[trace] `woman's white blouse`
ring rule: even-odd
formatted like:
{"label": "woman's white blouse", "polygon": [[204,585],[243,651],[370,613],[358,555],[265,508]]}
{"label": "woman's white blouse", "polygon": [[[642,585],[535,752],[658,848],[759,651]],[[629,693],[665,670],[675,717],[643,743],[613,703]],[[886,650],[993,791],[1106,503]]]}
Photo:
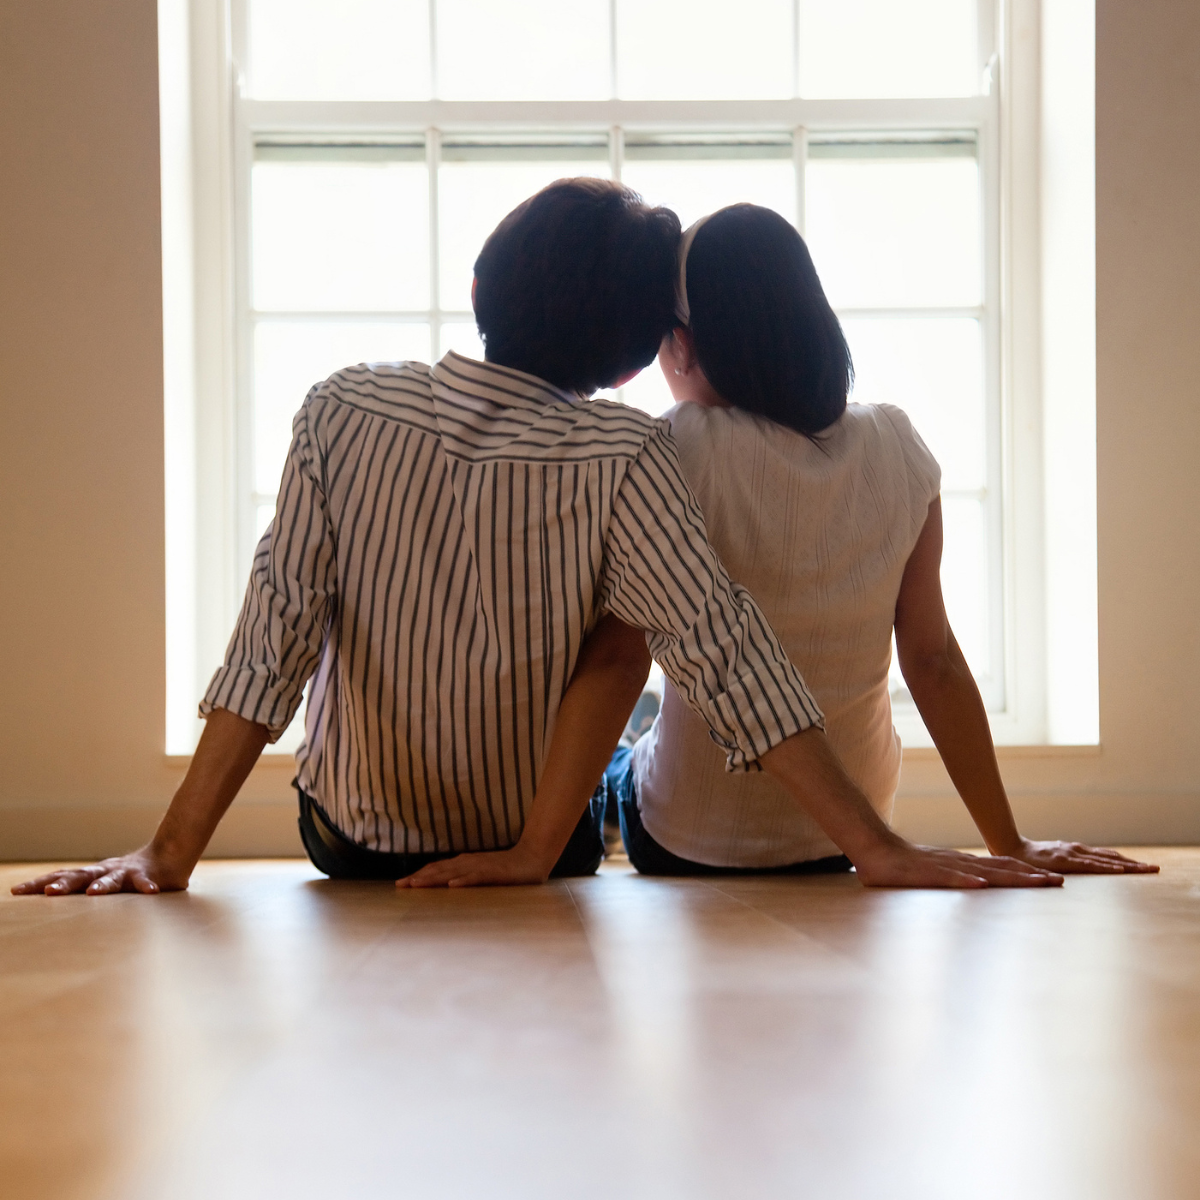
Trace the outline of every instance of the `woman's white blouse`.
{"label": "woman's white blouse", "polygon": [[[889,818],[900,769],[900,742],[893,728],[888,683],[894,613],[903,571],[940,487],[940,468],[902,410],[888,405],[852,405],[817,444],[766,419],[738,411],[684,403],[668,412],[685,474],[701,505],[711,539],[733,580],[747,588],[757,600],[825,714],[829,740],[851,776],[885,820]],[[661,715],[633,752],[639,806],[646,829],[667,850],[690,860],[721,866],[774,866],[837,854],[837,848],[774,779],[764,773],[728,774],[724,754],[668,682]]]}

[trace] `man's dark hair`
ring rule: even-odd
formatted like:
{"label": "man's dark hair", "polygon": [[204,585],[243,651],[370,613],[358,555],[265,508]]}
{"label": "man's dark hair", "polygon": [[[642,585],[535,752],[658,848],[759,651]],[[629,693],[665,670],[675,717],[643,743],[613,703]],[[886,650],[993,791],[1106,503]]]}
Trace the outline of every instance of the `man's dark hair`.
{"label": "man's dark hair", "polygon": [[663,337],[674,325],[674,283],[680,224],[669,208],[647,206],[636,193],[614,182],[592,178],[560,179],[521,204],[505,218],[487,240],[475,264],[475,313],[488,361],[530,373],[562,389],[587,395],[652,362]]}
{"label": "man's dark hair", "polygon": [[851,356],[839,322],[827,300],[803,238],[780,214],[752,204],[736,204],[715,213],[696,233],[685,264],[691,328],[698,363],[715,390],[733,406],[771,419],[812,438],[843,415],[853,375]]}

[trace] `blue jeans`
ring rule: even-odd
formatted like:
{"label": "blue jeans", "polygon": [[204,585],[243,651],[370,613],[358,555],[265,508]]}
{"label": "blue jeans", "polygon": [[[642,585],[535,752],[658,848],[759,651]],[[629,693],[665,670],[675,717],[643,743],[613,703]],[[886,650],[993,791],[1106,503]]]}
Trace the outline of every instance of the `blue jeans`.
{"label": "blue jeans", "polygon": [[841,854],[777,867],[761,868],[724,867],[690,861],[674,854],[656,842],[643,825],[637,802],[636,789],[631,759],[632,751],[630,747],[619,747],[612,757],[604,778],[608,794],[608,803],[616,805],[623,839],[631,864],[642,874],[666,876],[745,875],[779,874],[801,875],[846,872],[852,868],[850,860]]}

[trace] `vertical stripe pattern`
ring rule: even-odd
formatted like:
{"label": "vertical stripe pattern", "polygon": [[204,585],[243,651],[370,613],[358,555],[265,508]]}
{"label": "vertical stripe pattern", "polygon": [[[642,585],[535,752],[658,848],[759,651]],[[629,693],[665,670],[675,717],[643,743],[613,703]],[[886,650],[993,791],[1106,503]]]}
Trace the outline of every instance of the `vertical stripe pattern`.
{"label": "vertical stripe pattern", "polygon": [[606,610],[647,631],[650,648],[689,705],[704,718],[733,769],[751,769],[759,755],[791,734],[821,722],[821,713],[751,597],[729,579],[707,541],[702,514],[683,479],[668,424],[616,403],[578,400],[520,372],[451,354],[433,368],[411,363],[349,367],[313,389],[297,415],[274,520],[257,549],[245,601],[225,659],[204,697],[201,713],[224,707],[281,734],[300,706],[304,686],[311,678],[305,740],[297,756],[299,781],[351,839],[374,850],[417,852],[498,848],[516,842],[535,790],[561,699],[589,629]]}

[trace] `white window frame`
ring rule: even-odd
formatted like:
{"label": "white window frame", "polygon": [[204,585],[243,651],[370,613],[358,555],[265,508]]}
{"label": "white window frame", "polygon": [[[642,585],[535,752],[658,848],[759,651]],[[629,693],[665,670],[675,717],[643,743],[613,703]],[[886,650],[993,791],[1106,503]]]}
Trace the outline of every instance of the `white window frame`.
{"label": "white window frame", "polygon": [[[613,172],[619,179],[623,135],[630,133],[767,132],[791,135],[797,164],[805,159],[809,140],[841,133],[970,132],[976,139],[982,192],[984,303],[969,314],[981,318],[985,350],[989,571],[995,616],[990,633],[993,663],[1002,663],[1002,687],[991,695],[993,735],[999,744],[1037,744],[1047,741],[1040,384],[1040,296],[1037,29],[1040,0],[1014,0],[1003,11],[996,0],[978,0],[979,66],[991,81],[985,94],[963,98],[864,100],[474,102],[434,101],[323,102],[261,101],[244,96],[244,0],[160,0],[160,8],[185,6],[189,14],[192,266],[191,298],[195,345],[190,386],[180,365],[175,393],[189,397],[196,478],[168,469],[168,510],[193,517],[189,536],[180,538],[176,558],[192,554],[193,579],[176,587],[173,640],[195,646],[195,655],[176,652],[167,748],[185,753],[199,726],[182,712],[183,695],[198,696],[221,655],[243,597],[246,563],[260,531],[253,528],[252,320],[249,268],[250,174],[256,139],[306,136],[425,137],[430,168],[435,168],[440,137],[495,132],[607,135]],[[431,334],[436,358],[439,321],[470,316],[438,312],[437,204],[431,203]],[[897,711],[897,724],[907,745],[929,744],[916,712]],[[797,169],[796,223],[804,229],[804,171]],[[193,487],[191,506],[178,494]]]}

